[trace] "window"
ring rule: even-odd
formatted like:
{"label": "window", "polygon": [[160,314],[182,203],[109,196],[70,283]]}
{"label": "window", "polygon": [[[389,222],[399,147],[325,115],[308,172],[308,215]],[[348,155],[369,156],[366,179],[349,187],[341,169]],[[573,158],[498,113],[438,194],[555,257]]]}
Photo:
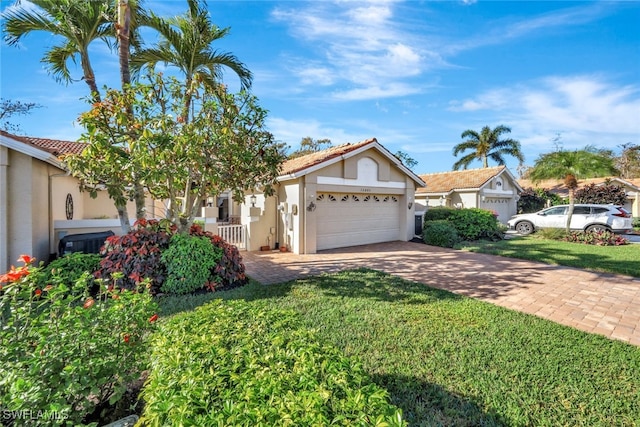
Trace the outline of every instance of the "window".
{"label": "window", "polygon": [[573,214],[584,215],[588,215],[592,212],[590,212],[590,207],[584,206],[576,206],[575,205]]}

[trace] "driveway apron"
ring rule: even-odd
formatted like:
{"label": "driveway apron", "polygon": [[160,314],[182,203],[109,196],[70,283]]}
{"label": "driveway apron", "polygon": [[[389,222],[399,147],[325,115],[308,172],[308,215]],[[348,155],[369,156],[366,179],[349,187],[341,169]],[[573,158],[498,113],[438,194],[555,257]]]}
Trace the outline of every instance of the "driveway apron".
{"label": "driveway apron", "polygon": [[243,257],[248,276],[263,284],[273,284],[315,275],[363,267],[381,271],[433,287],[485,301],[511,309],[531,314],[568,326],[640,346],[640,279],[622,275],[594,272],[568,267],[554,266],[535,262],[435,247],[417,243],[400,241],[321,251],[316,254],[297,255],[287,252],[244,252]]}

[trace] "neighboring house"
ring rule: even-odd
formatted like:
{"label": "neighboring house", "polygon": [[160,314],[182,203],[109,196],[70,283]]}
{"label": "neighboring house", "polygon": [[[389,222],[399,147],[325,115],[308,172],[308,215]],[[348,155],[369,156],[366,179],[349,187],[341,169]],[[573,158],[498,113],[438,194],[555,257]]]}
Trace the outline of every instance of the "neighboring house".
{"label": "neighboring house", "polygon": [[418,175],[426,183],[426,188],[418,189],[416,193],[417,215],[430,207],[445,206],[455,208],[479,208],[494,211],[498,216],[498,220],[502,223],[506,223],[517,211],[517,202],[522,188],[508,169],[504,166]]}
{"label": "neighboring house", "polygon": [[272,248],[284,246],[293,253],[314,253],[321,250],[388,241],[407,241],[414,237],[414,200],[416,188],[424,185],[423,181],[406,167],[374,138],[357,143],[341,145],[286,161],[282,166],[275,196],[267,197],[258,193],[253,196],[247,195],[241,214],[242,222],[247,224],[248,250],[259,250],[262,246]]}
{"label": "neighboring house", "polygon": [[[607,182],[623,187],[627,195],[627,199],[624,208],[631,213],[633,217],[640,217],[640,179],[624,179],[617,177],[605,177],[599,178],[582,179],[578,181],[579,189],[591,184],[595,184],[596,186],[603,185]],[[522,188],[536,188],[545,189],[564,198],[568,198],[568,190],[565,186],[563,180],[544,180],[534,183],[533,181],[522,179],[518,181]]]}
{"label": "neighboring house", "polygon": [[[37,262],[49,260],[57,251],[58,242],[63,235],[99,231],[112,230],[118,232],[120,225],[113,202],[106,193],[98,192],[98,198],[92,199],[87,192],[80,192],[77,179],[71,177],[61,164],[60,156],[64,154],[79,153],[85,147],[82,143],[14,135],[0,130],[0,272],[6,272],[10,265],[15,265],[21,253],[37,257]],[[128,211],[134,212],[132,205]]]}

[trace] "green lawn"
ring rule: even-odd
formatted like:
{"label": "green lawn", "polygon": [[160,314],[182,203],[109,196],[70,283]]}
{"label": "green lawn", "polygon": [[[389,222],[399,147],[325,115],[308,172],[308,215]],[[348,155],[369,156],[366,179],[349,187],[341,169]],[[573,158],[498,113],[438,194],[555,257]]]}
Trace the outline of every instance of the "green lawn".
{"label": "green lawn", "polygon": [[189,310],[213,298],[244,299],[254,304],[295,310],[302,325],[316,331],[320,339],[339,348],[347,355],[358,359],[375,382],[390,391],[393,403],[401,408],[410,425],[425,426],[443,425],[452,426],[506,425],[513,426],[589,426],[640,425],[640,348],[556,324],[552,322],[370,270],[356,270],[264,287],[255,283],[232,291],[188,297],[161,299],[162,313],[167,316],[178,311]]}
{"label": "green lawn", "polygon": [[631,244],[619,246],[600,246],[572,243],[554,240],[544,239],[534,236],[527,237],[516,237],[495,242],[487,241],[466,242],[459,246],[460,249],[508,257],[538,261],[551,264],[561,265],[606,272],[623,274],[640,277],[640,244]]}

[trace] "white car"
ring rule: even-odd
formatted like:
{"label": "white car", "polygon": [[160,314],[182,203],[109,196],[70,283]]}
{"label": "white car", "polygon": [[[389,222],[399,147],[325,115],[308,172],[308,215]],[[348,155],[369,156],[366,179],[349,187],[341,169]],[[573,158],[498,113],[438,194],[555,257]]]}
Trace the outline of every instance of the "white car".
{"label": "white car", "polygon": [[[591,231],[611,231],[617,233],[625,233],[632,230],[632,218],[630,213],[620,206],[596,204],[575,204],[570,226],[570,230]],[[535,213],[523,214],[513,216],[507,223],[511,229],[523,235],[528,235],[541,228],[566,228],[568,205],[558,205],[547,208]]]}

